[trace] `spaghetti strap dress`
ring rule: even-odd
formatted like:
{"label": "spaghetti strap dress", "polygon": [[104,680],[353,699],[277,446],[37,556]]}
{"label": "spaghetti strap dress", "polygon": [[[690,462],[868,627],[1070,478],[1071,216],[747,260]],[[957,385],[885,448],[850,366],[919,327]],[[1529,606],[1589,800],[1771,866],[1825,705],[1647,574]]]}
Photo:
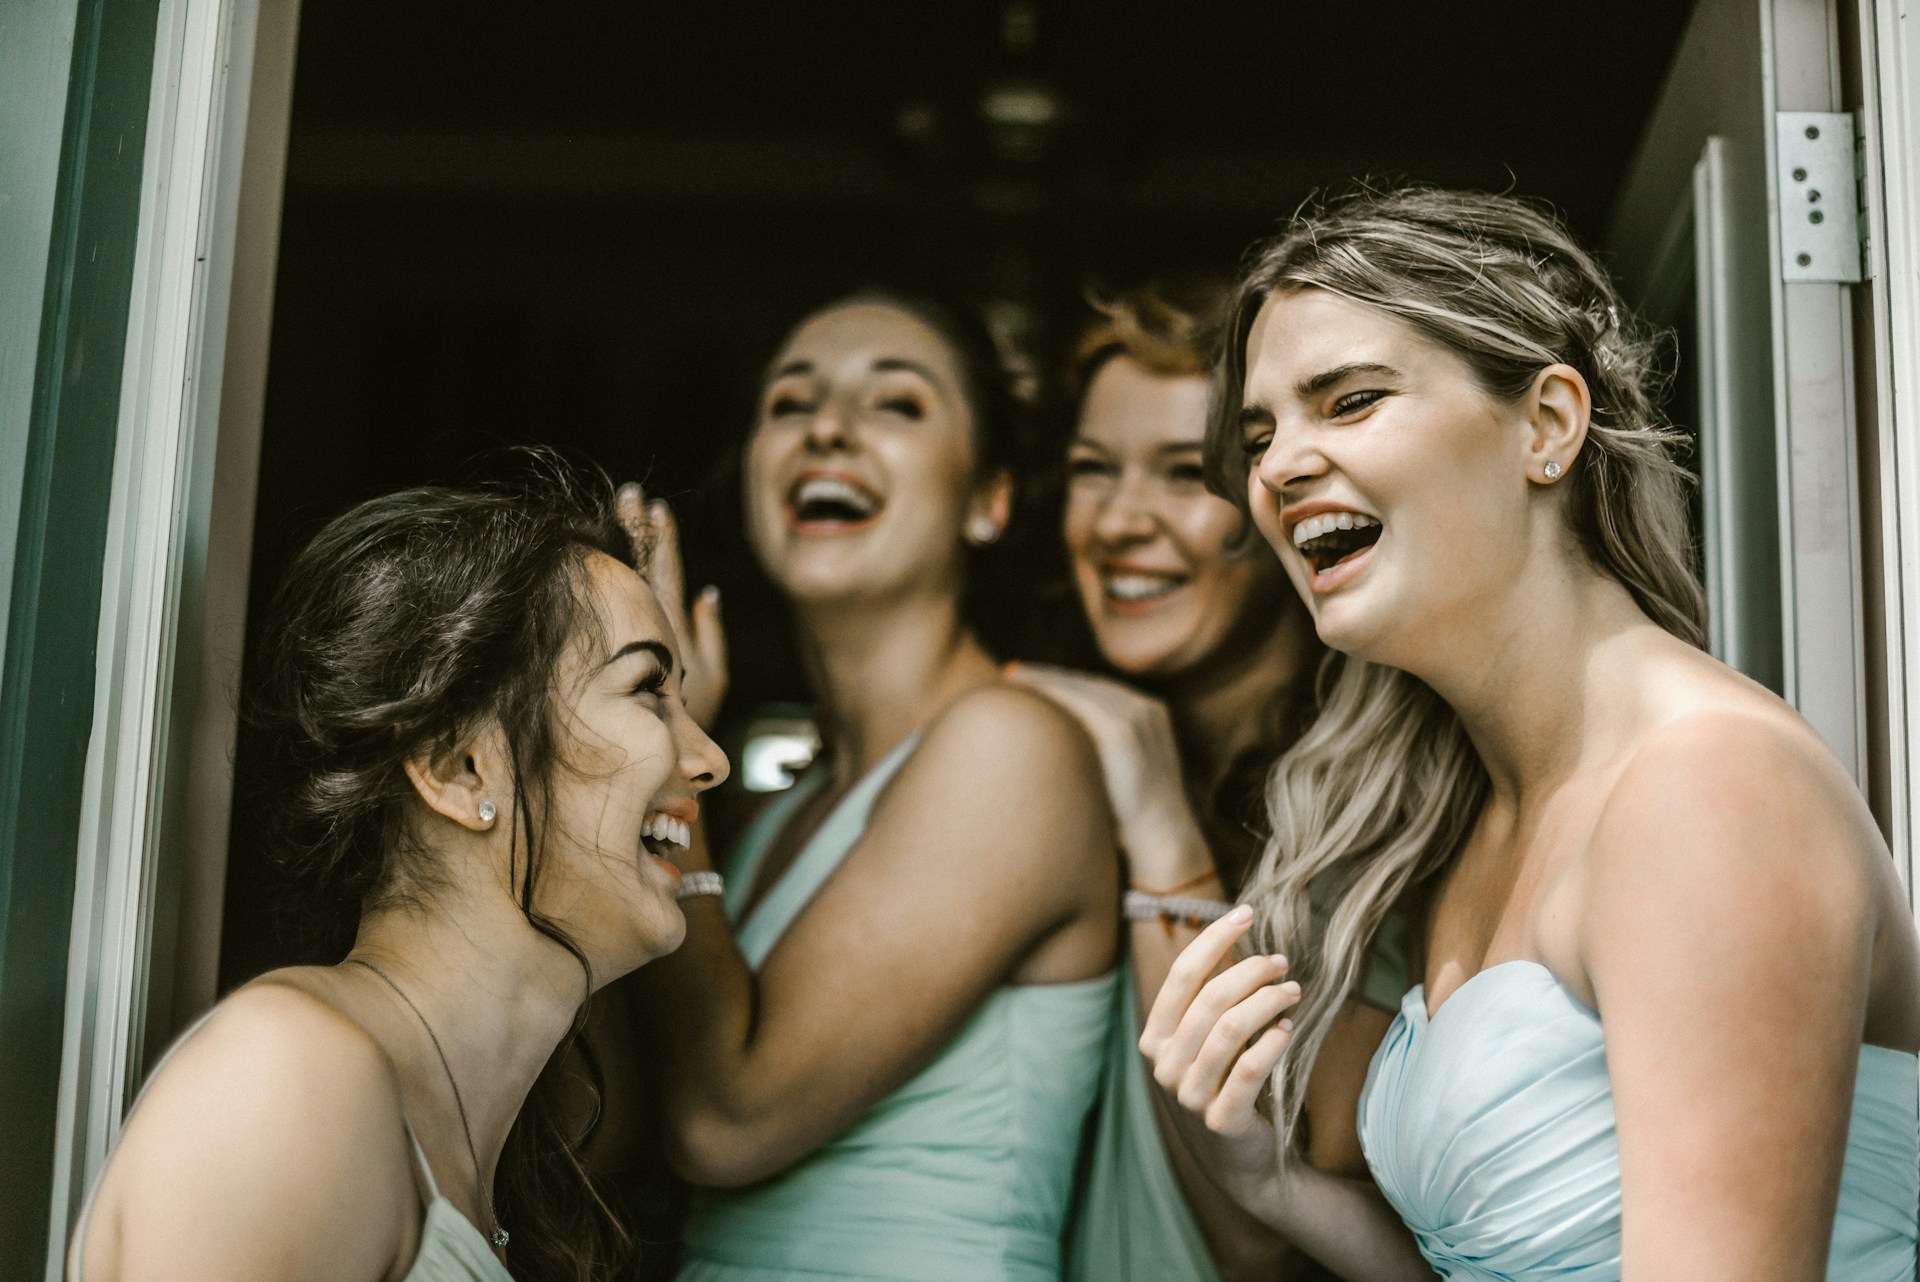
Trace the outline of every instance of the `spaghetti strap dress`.
{"label": "spaghetti strap dress", "polygon": [[[681,1282],[773,1282],[777,1279],[886,1279],[892,1282],[1057,1282],[1062,1272],[1062,1237],[1078,1149],[1100,1076],[1118,980],[1117,972],[1080,982],[996,988],[931,1062],[844,1131],[787,1172],[745,1189],[696,1191]],[[899,744],[841,799],[757,908],[741,920],[743,904],[770,842],[822,780],[821,771],[806,777],[751,825],[736,849],[724,902],[747,962],[756,969],[861,837],[875,801],[918,744],[917,734]]]}
{"label": "spaghetti strap dress", "polygon": [[[439,1190],[430,1167],[412,1129],[403,1116],[402,1120],[426,1204],[416,1257],[401,1282],[514,1282],[511,1275],[495,1255],[479,1230]],[[82,1255],[93,1205],[99,1186],[97,1177],[80,1213],[71,1240],[66,1273],[67,1282],[83,1282]],[[157,1078],[174,1054],[210,1020],[216,1011],[210,1010],[188,1027],[160,1059],[147,1079],[148,1085]],[[145,1086],[125,1119],[130,1122],[145,1091]]]}

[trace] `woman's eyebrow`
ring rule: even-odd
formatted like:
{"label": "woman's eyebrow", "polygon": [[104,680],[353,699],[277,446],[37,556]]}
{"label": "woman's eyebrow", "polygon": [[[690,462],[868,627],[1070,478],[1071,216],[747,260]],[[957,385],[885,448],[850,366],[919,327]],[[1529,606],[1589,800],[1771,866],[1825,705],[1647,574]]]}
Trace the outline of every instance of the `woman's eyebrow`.
{"label": "woman's eyebrow", "polygon": [[802,375],[811,374],[814,368],[812,362],[798,358],[769,371],[764,380],[769,383],[791,375]]}
{"label": "woman's eyebrow", "polygon": [[915,373],[929,383],[937,385],[938,381],[927,367],[906,358],[881,358],[874,361],[871,368],[876,372],[888,372],[905,371]]}
{"label": "woman's eyebrow", "polygon": [[672,653],[664,643],[656,640],[640,640],[627,643],[603,661],[602,668],[609,666],[634,653],[649,653],[670,673],[676,669]]}
{"label": "woman's eyebrow", "polygon": [[1302,399],[1311,399],[1351,376],[1358,374],[1392,377],[1399,378],[1399,371],[1388,365],[1372,362],[1352,362],[1335,367],[1304,379],[1296,384],[1296,393]]}

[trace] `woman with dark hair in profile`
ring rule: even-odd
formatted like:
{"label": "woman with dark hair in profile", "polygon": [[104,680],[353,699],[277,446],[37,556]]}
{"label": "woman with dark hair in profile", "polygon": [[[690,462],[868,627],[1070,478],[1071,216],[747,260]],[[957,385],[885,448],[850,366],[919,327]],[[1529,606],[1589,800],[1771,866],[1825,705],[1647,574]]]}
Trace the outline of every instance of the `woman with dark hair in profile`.
{"label": "woman with dark hair in profile", "polygon": [[[1389,907],[1417,895],[1421,973],[1371,1064],[1357,1119],[1367,1165],[1434,1270],[1480,1282],[1833,1279],[1911,1282],[1920,1218],[1920,938],[1886,844],[1848,773],[1791,706],[1704,652],[1704,597],[1692,567],[1686,477],[1655,401],[1655,350],[1602,269],[1551,216],[1509,197],[1418,188],[1356,195],[1302,215],[1253,257],[1235,297],[1206,444],[1210,480],[1251,514],[1338,656],[1319,717],[1277,766],[1266,796],[1273,832],[1233,915],[1210,927],[1174,962],[1141,1041],[1217,1177],[1262,1218],[1395,1246],[1364,1220],[1378,1211],[1297,1160],[1314,1073]],[[1247,930],[1291,961],[1253,956],[1208,979]],[[1330,879],[1323,928],[1311,929],[1310,890]]]}
{"label": "woman with dark hair in profile", "polygon": [[[791,605],[826,747],[822,758],[748,829],[727,868],[723,896],[700,845],[678,857],[689,881],[716,893],[687,901],[687,943],[632,985],[672,1162],[697,1190],[683,1280],[734,1282],[813,1277],[1050,1282],[1061,1274],[1061,1236],[1076,1155],[1099,1073],[1115,978],[1117,881],[1113,837],[1094,752],[1072,717],[1043,697],[1007,683],[963,612],[971,549],[996,541],[1009,521],[1015,407],[993,343],[979,320],[954,306],[869,292],[815,310],[788,335],[766,375],[743,469],[749,538],[758,559]],[[648,517],[661,534],[670,518],[656,505]]]}
{"label": "woman with dark hair in profile", "polygon": [[439,1282],[538,1278],[581,1282],[609,1275],[619,1241],[548,1108],[528,1092],[573,1028],[590,991],[674,949],[685,929],[668,852],[685,843],[700,793],[725,777],[727,761],[684,711],[674,633],[634,562],[609,486],[552,475],[523,488],[416,489],[365,502],[328,524],[289,567],[269,624],[253,703],[291,856],[310,874],[317,896],[359,909],[354,947],[338,965],[271,971],[226,997],[157,1066],[76,1229],[68,1265],[74,1282],[240,1279]]}
{"label": "woman with dark hair in profile", "polygon": [[[1221,1274],[1252,1279],[1319,1276],[1315,1265],[1217,1190],[1182,1142],[1144,1070],[1136,1045],[1142,1017],[1173,959],[1207,917],[1225,913],[1258,855],[1259,788],[1266,773],[1311,716],[1313,675],[1323,655],[1307,611],[1279,567],[1232,504],[1206,491],[1202,463],[1208,390],[1226,287],[1191,282],[1136,290],[1095,303],[1098,314],[1077,345],[1068,393],[1072,411],[1062,528],[1077,597],[1103,661],[1131,685],[1049,667],[1025,666],[1019,675],[1079,715],[1102,753],[1131,881],[1128,983],[1114,1025],[1093,1151],[1079,1190],[1069,1273],[1084,1279],[1206,1279]],[[1399,938],[1382,936],[1368,973],[1316,1078],[1306,1156],[1319,1169],[1365,1178],[1353,1118],[1367,1058],[1379,1043],[1406,987]]]}

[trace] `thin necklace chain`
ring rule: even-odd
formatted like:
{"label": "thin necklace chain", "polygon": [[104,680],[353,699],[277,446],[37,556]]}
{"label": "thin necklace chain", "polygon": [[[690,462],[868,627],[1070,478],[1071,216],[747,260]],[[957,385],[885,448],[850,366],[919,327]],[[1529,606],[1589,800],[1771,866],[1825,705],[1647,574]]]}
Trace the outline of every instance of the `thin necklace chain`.
{"label": "thin necklace chain", "polygon": [[415,1016],[426,1033],[436,1053],[451,1088],[474,1170],[478,1191],[482,1198],[491,1228],[488,1238],[496,1247],[504,1248],[509,1240],[509,1234],[500,1224],[493,1208],[490,1192],[485,1186],[461,1093],[444,1051],[430,1023],[414,1002],[387,974],[370,961],[349,956],[347,962],[360,965],[372,972],[396,994]]}

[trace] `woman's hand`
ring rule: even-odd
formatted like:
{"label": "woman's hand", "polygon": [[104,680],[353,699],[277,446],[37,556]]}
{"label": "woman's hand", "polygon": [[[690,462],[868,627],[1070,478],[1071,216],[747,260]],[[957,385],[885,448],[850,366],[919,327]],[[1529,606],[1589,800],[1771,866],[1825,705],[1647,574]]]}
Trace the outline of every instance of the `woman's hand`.
{"label": "woman's hand", "polygon": [[711,730],[728,688],[727,649],[721,621],[718,588],[708,585],[696,598],[690,615],[685,607],[682,564],[676,523],[665,501],[645,502],[640,486],[630,482],[620,488],[617,498],[619,518],[633,543],[636,561],[645,566],[645,577],[674,628],[683,669],[682,692],[689,715],[701,728]]}
{"label": "woman's hand", "polygon": [[1093,742],[1131,873],[1139,888],[1176,886],[1212,869],[1212,860],[1183,790],[1181,763],[1170,717],[1163,703],[1117,682],[1055,666],[1020,664],[1009,669],[1009,678],[1039,692],[1074,715]]}
{"label": "woman's hand", "polygon": [[1270,1123],[1255,1106],[1292,1033],[1284,1013],[1300,1001],[1300,985],[1287,979],[1285,958],[1256,955],[1228,965],[1234,947],[1252,925],[1253,911],[1243,904],[1201,932],[1174,962],[1148,1014],[1139,1044],[1157,1083],[1176,1100],[1183,1133],[1235,1200],[1277,1194],[1280,1171],[1275,1136]]}
{"label": "woman's hand", "polygon": [[1244,904],[1208,927],[1176,959],[1147,1019],[1139,1044],[1157,1082],[1178,1101],[1171,1111],[1190,1152],[1203,1164],[1221,1191],[1270,1229],[1343,1278],[1379,1282],[1434,1278],[1409,1231],[1370,1181],[1331,1175],[1297,1159],[1283,1164],[1272,1123],[1257,1107],[1262,1091],[1291,1039],[1291,1024],[1284,1014],[1300,1000],[1299,984],[1286,980],[1286,959],[1258,955],[1230,964],[1234,946],[1253,924],[1253,911]]}

